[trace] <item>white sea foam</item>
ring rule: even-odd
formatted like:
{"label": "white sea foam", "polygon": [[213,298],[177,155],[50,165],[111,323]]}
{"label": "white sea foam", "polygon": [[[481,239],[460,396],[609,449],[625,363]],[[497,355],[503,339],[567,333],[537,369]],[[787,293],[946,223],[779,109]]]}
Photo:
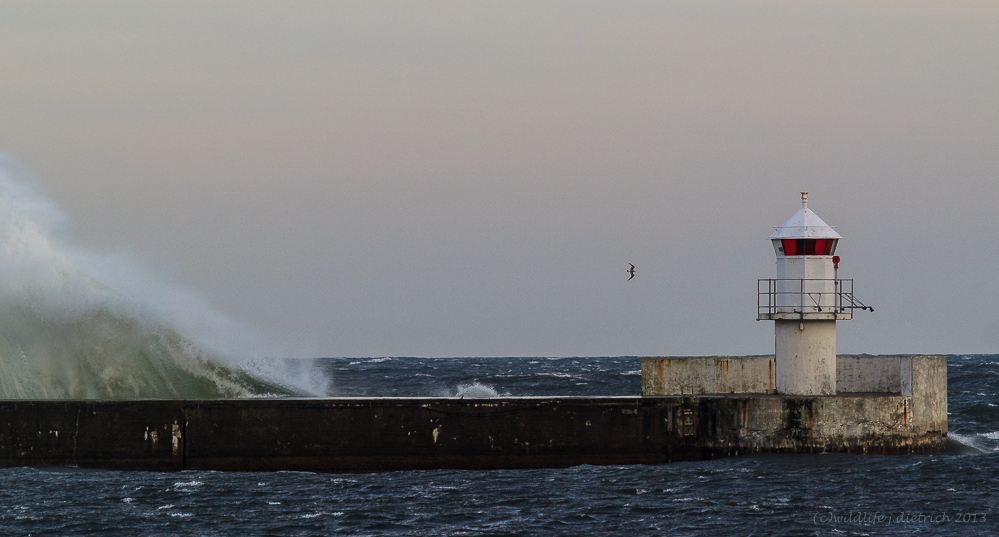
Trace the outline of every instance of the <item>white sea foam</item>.
{"label": "white sea foam", "polygon": [[485,398],[498,397],[499,395],[497,391],[490,386],[476,382],[468,385],[460,385],[457,389],[454,397],[471,398]]}
{"label": "white sea foam", "polygon": [[0,154],[0,398],[75,398],[118,399],[167,397],[214,398],[273,393],[324,393],[328,387],[309,365],[264,359],[273,349],[249,326],[218,311],[196,293],[162,282],[129,256],[121,254],[102,255],[74,246],[68,239],[68,218],[48,199],[22,178],[10,158]]}
{"label": "white sea foam", "polygon": [[966,436],[952,432],[948,432],[946,447],[948,452],[964,455],[985,453],[991,450],[983,444],[986,443],[981,439],[982,435],[977,435],[974,437]]}

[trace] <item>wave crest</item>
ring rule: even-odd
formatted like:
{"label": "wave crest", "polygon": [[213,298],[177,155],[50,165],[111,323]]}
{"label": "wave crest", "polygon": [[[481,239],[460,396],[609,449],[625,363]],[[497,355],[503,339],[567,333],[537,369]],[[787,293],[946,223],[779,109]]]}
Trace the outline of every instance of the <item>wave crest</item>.
{"label": "wave crest", "polygon": [[54,204],[27,183],[14,177],[17,171],[10,158],[0,154],[0,399],[68,399],[215,398],[316,393],[324,389],[320,382],[302,380],[322,378],[301,363],[296,373],[250,349],[259,338],[253,331],[222,314],[194,294],[165,285],[122,256],[104,256],[75,247],[64,240],[68,220]]}

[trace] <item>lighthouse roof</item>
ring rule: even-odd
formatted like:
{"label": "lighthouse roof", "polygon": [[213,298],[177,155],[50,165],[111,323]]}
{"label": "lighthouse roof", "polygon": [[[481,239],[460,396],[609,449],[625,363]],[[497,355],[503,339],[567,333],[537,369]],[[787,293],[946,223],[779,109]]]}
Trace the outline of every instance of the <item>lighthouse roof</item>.
{"label": "lighthouse roof", "polygon": [[843,238],[836,231],[815,214],[812,210],[805,206],[798,211],[772,234],[768,237],[771,239],[797,239],[799,238],[836,239]]}

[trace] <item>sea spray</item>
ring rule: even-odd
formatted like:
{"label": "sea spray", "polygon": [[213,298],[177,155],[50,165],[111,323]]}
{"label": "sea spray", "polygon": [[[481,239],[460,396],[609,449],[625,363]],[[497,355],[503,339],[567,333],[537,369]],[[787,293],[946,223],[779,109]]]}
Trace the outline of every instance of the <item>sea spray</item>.
{"label": "sea spray", "polygon": [[492,387],[478,382],[467,385],[459,385],[453,396],[472,399],[475,398],[491,398],[500,396],[496,390]]}
{"label": "sea spray", "polygon": [[218,312],[195,293],[165,285],[124,255],[99,255],[73,245],[67,240],[68,220],[53,203],[19,176],[10,158],[0,155],[0,399],[56,398],[119,399],[144,398],[208,398],[325,393],[327,388],[308,363],[264,359],[259,337],[245,325]]}

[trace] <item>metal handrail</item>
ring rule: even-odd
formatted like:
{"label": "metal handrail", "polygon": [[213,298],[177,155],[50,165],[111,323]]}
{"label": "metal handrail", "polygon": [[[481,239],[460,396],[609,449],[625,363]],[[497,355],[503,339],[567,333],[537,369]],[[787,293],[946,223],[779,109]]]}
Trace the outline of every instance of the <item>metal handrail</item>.
{"label": "metal handrail", "polygon": [[[758,279],[758,318],[772,318],[778,315],[801,315],[827,314],[835,316],[844,315],[851,319],[853,310],[858,309],[873,311],[873,307],[867,306],[854,296],[853,279]],[[825,287],[820,282],[832,282],[833,292],[817,290]],[[796,288],[794,284],[789,282],[797,282],[797,290],[787,290]],[[832,300],[822,300],[831,296]],[[784,282],[780,287],[777,282]],[[781,286],[784,290],[778,291]],[[831,307],[831,311],[826,310]]]}

